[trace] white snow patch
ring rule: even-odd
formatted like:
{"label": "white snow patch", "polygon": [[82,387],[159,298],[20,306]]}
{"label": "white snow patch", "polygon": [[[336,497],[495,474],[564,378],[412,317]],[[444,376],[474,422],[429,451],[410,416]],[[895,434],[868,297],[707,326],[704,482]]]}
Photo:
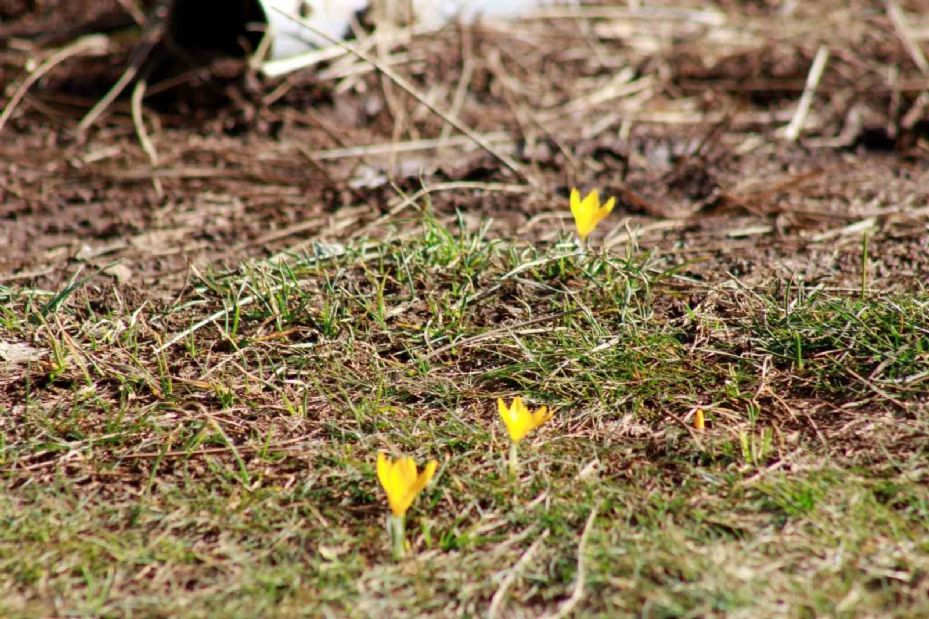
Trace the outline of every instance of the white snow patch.
{"label": "white snow patch", "polygon": [[[282,59],[305,53],[313,49],[330,45],[330,41],[309,31],[296,22],[282,15],[279,11],[295,16],[299,16],[317,29],[335,39],[341,39],[349,33],[351,21],[354,15],[368,7],[369,0],[258,0],[265,12],[272,35],[271,59]],[[416,21],[426,27],[439,27],[456,19],[468,23],[480,18],[493,19],[511,19],[521,17],[540,7],[562,4],[576,4],[576,0],[410,0]]]}
{"label": "white snow patch", "polygon": [[349,32],[351,20],[354,15],[368,6],[368,0],[259,0],[264,10],[272,35],[271,58],[278,59],[298,55],[311,49],[330,45],[331,41],[312,32],[278,12],[281,11],[288,15],[299,16],[317,29],[335,39],[342,39]]}

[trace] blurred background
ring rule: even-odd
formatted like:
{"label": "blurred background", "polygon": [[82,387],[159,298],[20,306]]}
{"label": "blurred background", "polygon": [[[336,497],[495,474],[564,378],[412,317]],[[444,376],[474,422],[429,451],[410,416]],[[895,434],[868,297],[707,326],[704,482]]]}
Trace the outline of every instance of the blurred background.
{"label": "blurred background", "polygon": [[[189,264],[219,264],[321,241],[343,241],[360,232],[378,237],[404,227],[406,213],[394,212],[399,191],[415,191],[430,183],[475,182],[511,184],[525,189],[507,194],[466,188],[432,194],[432,209],[452,222],[461,210],[466,226],[493,218],[493,233],[551,242],[567,230],[562,200],[574,184],[619,197],[617,225],[605,234],[608,247],[627,241],[630,225],[644,245],[714,253],[723,268],[763,278],[778,269],[841,281],[866,229],[883,257],[877,268],[912,279],[926,272],[925,210],[929,69],[925,53],[929,17],[922,2],[870,0],[559,3],[425,2],[162,2],[123,0],[4,0],[0,5],[0,80],[4,92],[0,128],[0,278],[51,283],[68,279],[76,264],[119,258],[137,284],[179,285]],[[342,35],[361,55],[325,40]],[[289,6],[312,30],[278,13]]]}

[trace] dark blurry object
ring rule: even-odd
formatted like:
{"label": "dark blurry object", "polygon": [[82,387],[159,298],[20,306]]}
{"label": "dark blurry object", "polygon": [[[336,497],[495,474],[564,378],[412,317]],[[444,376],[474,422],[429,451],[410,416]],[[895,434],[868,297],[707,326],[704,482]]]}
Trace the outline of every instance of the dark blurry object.
{"label": "dark blurry object", "polygon": [[264,13],[256,0],[174,0],[170,7],[166,34],[170,45],[190,52],[201,51],[219,52],[240,57],[254,51],[263,33],[251,26],[266,22]]}

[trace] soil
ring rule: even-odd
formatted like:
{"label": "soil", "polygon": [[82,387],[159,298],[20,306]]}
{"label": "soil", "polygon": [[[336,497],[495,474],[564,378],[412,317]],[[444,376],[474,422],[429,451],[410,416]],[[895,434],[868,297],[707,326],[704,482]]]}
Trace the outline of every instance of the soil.
{"label": "soil", "polygon": [[[194,269],[233,267],[237,262],[319,242],[343,242],[362,236],[386,237],[417,223],[412,211],[394,209],[399,193],[461,180],[483,185],[430,193],[432,210],[453,223],[458,210],[470,226],[492,217],[491,234],[547,244],[570,229],[565,196],[574,185],[618,197],[619,204],[604,234],[606,243],[621,250],[631,229],[640,247],[660,251],[687,263],[686,275],[711,283],[735,277],[749,286],[786,278],[843,288],[860,284],[864,232],[868,234],[869,276],[882,289],[913,289],[929,282],[929,117],[920,95],[927,83],[878,2],[837,2],[835,12],[800,7],[777,37],[763,29],[783,9],[778,2],[727,2],[720,6],[730,20],[716,32],[691,21],[674,21],[670,43],[654,32],[652,21],[618,17],[587,21],[551,20],[504,26],[448,27],[391,50],[395,69],[444,109],[458,109],[461,120],[516,160],[535,182],[532,190],[505,193],[498,188],[522,182],[493,156],[452,132],[449,146],[414,151],[417,142],[442,136],[444,121],[360,62],[324,65],[272,81],[256,76],[240,57],[199,56],[196,70],[156,49],[151,58],[144,121],[158,158],[154,162],[141,146],[127,96],[119,98],[87,132],[77,133],[78,122],[122,74],[141,36],[121,2],[0,2],[0,83],[5,84],[4,106],[34,66],[79,34],[107,32],[112,47],[106,56],[63,60],[29,89],[0,133],[0,285],[59,289],[78,276],[105,287],[114,283],[154,300],[176,296]],[[832,51],[800,140],[783,139],[819,44]],[[790,34],[796,24],[808,25],[803,37]],[[407,149],[391,155],[391,142],[406,144]]]}

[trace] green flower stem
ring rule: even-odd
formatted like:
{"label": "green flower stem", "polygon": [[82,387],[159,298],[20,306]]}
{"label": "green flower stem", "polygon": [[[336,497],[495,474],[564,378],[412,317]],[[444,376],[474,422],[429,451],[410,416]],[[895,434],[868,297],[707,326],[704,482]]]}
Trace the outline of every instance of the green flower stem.
{"label": "green flower stem", "polygon": [[405,554],[406,547],[405,532],[405,517],[391,514],[388,519],[388,525],[391,542],[392,553],[394,560],[401,560]]}
{"label": "green flower stem", "polygon": [[579,235],[575,235],[575,242],[578,252],[581,257],[587,257],[588,245],[586,239],[582,239]]}
{"label": "green flower stem", "polygon": [[509,473],[512,478],[516,478],[518,474],[519,463],[518,462],[518,450],[516,442],[511,442],[510,447],[509,454],[508,467]]}

